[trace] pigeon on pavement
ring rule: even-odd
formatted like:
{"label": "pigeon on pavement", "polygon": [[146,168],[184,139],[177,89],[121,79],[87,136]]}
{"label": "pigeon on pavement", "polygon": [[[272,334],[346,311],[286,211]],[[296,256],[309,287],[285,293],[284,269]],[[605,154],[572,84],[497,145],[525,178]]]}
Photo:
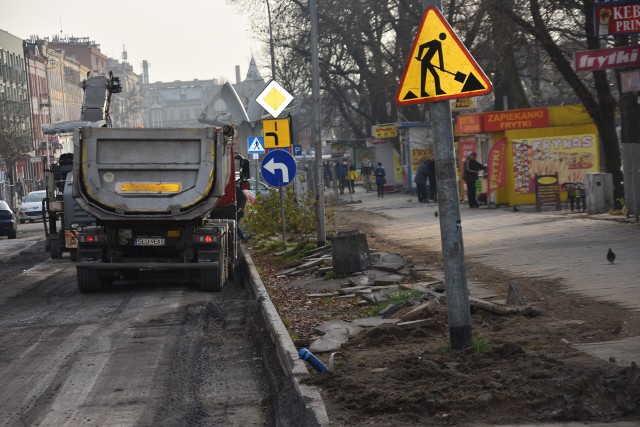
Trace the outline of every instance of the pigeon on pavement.
{"label": "pigeon on pavement", "polygon": [[614,252],[609,247],[607,254],[607,259],[611,265],[612,264],[613,264],[616,258],[616,256]]}

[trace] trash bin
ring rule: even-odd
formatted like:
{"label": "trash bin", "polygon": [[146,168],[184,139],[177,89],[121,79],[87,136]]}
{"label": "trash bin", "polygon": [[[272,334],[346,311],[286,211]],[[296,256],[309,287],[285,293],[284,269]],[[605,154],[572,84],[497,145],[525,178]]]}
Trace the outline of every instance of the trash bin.
{"label": "trash bin", "polygon": [[368,246],[365,234],[361,233],[357,230],[352,231],[338,232],[332,241],[332,253],[333,271],[339,274],[352,273],[366,270],[371,264]]}
{"label": "trash bin", "polygon": [[608,212],[609,210],[613,209],[614,203],[612,174],[608,173],[588,173],[585,178],[586,196],[586,206],[588,214],[596,214]]}

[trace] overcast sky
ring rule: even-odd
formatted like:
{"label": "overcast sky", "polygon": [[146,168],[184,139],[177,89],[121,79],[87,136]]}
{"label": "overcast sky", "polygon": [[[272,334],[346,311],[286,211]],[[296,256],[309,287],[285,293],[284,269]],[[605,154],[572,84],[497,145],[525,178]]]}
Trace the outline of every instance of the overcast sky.
{"label": "overcast sky", "polygon": [[[151,82],[164,81],[222,78],[235,83],[235,66],[240,65],[241,79],[245,79],[252,52],[259,66],[267,61],[263,60],[259,43],[253,40],[249,21],[234,5],[228,5],[226,0],[111,0],[96,2],[73,0],[1,0],[0,13],[0,29],[26,40],[32,35],[50,38],[54,35],[88,37],[100,45],[101,51],[109,57],[121,60],[124,45],[130,63],[137,74],[142,74],[142,61],[146,59],[150,63],[149,73]],[[263,77],[268,77],[269,70],[259,69]]]}

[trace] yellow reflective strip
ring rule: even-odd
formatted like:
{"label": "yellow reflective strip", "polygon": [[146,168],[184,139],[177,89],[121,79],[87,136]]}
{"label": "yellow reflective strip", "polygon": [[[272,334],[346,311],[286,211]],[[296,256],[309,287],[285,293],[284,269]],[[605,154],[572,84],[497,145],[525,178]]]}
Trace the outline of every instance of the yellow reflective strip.
{"label": "yellow reflective strip", "polygon": [[167,236],[170,237],[180,237],[180,230],[168,230],[167,232]]}
{"label": "yellow reflective strip", "polygon": [[139,183],[123,183],[119,191],[126,192],[166,192],[175,193],[181,190],[181,183]]}

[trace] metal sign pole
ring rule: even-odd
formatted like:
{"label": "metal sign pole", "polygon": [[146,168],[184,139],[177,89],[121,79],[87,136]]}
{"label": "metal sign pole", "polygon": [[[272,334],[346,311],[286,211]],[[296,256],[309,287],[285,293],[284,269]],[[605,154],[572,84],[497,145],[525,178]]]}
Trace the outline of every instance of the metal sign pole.
{"label": "metal sign pole", "polygon": [[[444,273],[445,279],[445,289],[447,297],[449,334],[451,348],[458,350],[472,347],[473,340],[463,243],[459,200],[457,188],[451,114],[449,100],[432,102],[431,109],[434,138],[434,154],[436,167],[438,199]],[[430,5],[442,10],[441,0],[423,0],[423,7],[425,11]]]}
{"label": "metal sign pole", "polygon": [[279,191],[280,203],[281,210],[282,226],[282,235],[283,241],[286,241],[286,224],[285,220],[284,199],[284,195],[282,183],[280,183],[278,190]]}

